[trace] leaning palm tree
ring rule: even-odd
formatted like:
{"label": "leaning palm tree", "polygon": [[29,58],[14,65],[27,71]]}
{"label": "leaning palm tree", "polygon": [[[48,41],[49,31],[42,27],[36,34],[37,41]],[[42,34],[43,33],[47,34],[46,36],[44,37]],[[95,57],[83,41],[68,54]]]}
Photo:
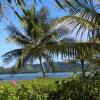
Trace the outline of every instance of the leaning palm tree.
{"label": "leaning palm tree", "polygon": [[[18,15],[18,17],[21,22],[21,24],[23,28],[23,32],[21,32],[13,25],[9,25],[7,28],[7,30],[11,33],[8,40],[13,42],[21,46],[21,48],[20,49],[16,49],[9,52],[3,55],[4,59],[4,61],[8,62],[13,60],[15,57],[17,60],[16,67],[18,68],[22,67],[29,62],[33,62],[34,60],[39,59],[41,67],[43,73],[43,77],[46,77],[46,73],[45,68],[43,64],[43,60],[45,60],[50,65],[52,65],[52,66],[49,67],[52,69],[54,69],[54,65],[53,65],[52,60],[51,57],[56,53],[60,51],[60,45],[57,41],[62,31],[64,32],[62,28],[58,30],[59,29],[51,31],[51,22],[54,20],[49,17],[48,9],[45,7],[41,8],[40,11],[37,12],[34,6],[34,4],[31,9],[28,9],[28,10],[21,6],[21,9],[24,15],[23,16],[19,15],[21,16]],[[67,31],[66,32],[67,34]]]}

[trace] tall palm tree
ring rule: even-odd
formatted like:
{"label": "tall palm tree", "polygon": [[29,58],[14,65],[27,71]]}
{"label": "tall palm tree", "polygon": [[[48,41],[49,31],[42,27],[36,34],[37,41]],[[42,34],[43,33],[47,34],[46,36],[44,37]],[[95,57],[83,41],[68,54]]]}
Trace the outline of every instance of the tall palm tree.
{"label": "tall palm tree", "polygon": [[[14,25],[9,25],[7,28],[7,30],[11,33],[9,37],[9,41],[11,41],[21,46],[21,48],[20,49],[16,49],[6,53],[6,54],[3,55],[5,61],[9,62],[15,58],[17,59],[17,61],[16,65],[18,68],[23,67],[26,63],[31,62],[32,62],[37,59],[39,59],[41,67],[43,73],[43,77],[46,77],[46,72],[43,64],[43,60],[45,60],[50,65],[51,69],[54,69],[54,65],[53,65],[51,57],[56,53],[60,51],[60,44],[57,42],[61,33],[61,30],[64,34],[64,29],[60,28],[56,30],[50,30],[51,28],[51,22],[54,20],[50,18],[49,15],[48,9],[45,7],[41,8],[40,11],[37,12],[34,5],[31,7],[32,8],[27,10],[27,9],[21,6],[21,9],[24,15],[22,17],[19,13],[18,16],[18,17],[21,22],[22,27],[23,25],[23,32],[19,31]],[[67,34],[67,31],[66,32]]]}

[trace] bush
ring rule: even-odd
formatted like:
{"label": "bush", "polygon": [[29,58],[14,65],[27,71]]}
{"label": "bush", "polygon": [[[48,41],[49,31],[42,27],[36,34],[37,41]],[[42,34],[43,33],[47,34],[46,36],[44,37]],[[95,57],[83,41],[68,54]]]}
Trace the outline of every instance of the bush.
{"label": "bush", "polygon": [[[62,80],[58,81],[58,79],[37,79],[32,81],[19,81],[15,84],[17,85],[11,84],[11,82],[4,82],[0,84],[0,100],[100,100],[100,74],[98,74],[93,77],[89,76],[85,77],[80,77],[82,76],[75,75],[67,80]],[[56,82],[54,81],[56,80]]]}
{"label": "bush", "polygon": [[54,79],[35,79],[37,80],[29,81],[18,81],[16,85],[14,85],[9,82],[10,83],[6,82],[0,85],[0,100],[47,100],[48,94],[52,91],[56,91],[56,85]]}
{"label": "bush", "polygon": [[90,76],[85,77],[77,76],[78,77],[73,77],[72,79],[68,81],[63,81],[65,80],[58,82],[57,83],[57,91],[55,92],[51,92],[49,95],[48,100],[100,100],[100,79],[96,78],[94,78]]}

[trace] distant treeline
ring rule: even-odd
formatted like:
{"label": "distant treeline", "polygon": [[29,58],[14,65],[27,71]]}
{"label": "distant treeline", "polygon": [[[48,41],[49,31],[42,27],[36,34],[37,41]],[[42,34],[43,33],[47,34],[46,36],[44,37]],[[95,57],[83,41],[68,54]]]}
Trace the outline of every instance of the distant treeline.
{"label": "distant treeline", "polygon": [[[79,63],[72,65],[68,64],[65,62],[55,62],[55,66],[54,70],[55,68],[54,72],[74,72],[82,70],[81,69],[81,65]],[[41,72],[41,69],[40,64],[36,64],[32,65],[28,64],[30,65],[27,65],[23,67],[17,72],[15,72],[16,73],[30,73]],[[14,72],[13,69],[14,67],[9,68],[1,66],[0,69],[0,74],[9,74]],[[45,68],[46,66],[46,71],[49,72],[50,72],[48,65],[45,63],[44,64]]]}

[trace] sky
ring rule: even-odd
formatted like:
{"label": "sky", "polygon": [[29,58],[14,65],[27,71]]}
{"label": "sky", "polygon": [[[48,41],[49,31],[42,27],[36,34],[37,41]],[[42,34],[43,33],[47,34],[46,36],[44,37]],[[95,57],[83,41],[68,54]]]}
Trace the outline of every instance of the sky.
{"label": "sky", "polygon": [[[9,35],[9,34],[6,29],[6,26],[9,24],[6,19],[2,19],[2,21],[0,23],[0,66],[5,66],[5,63],[4,65],[3,60],[1,56],[5,53],[16,48],[20,48],[18,46],[14,44],[8,43],[7,38]],[[50,11],[51,16],[55,18],[56,17],[61,17],[67,15],[67,11],[66,13],[65,11],[58,8],[57,5],[54,0],[44,0],[43,4],[38,3],[37,9],[39,9],[44,5],[48,7]],[[16,18],[15,19],[15,15],[14,17],[10,9],[5,10],[7,11],[8,18],[16,25],[18,25],[18,22]],[[10,66],[9,64],[8,66]]]}

